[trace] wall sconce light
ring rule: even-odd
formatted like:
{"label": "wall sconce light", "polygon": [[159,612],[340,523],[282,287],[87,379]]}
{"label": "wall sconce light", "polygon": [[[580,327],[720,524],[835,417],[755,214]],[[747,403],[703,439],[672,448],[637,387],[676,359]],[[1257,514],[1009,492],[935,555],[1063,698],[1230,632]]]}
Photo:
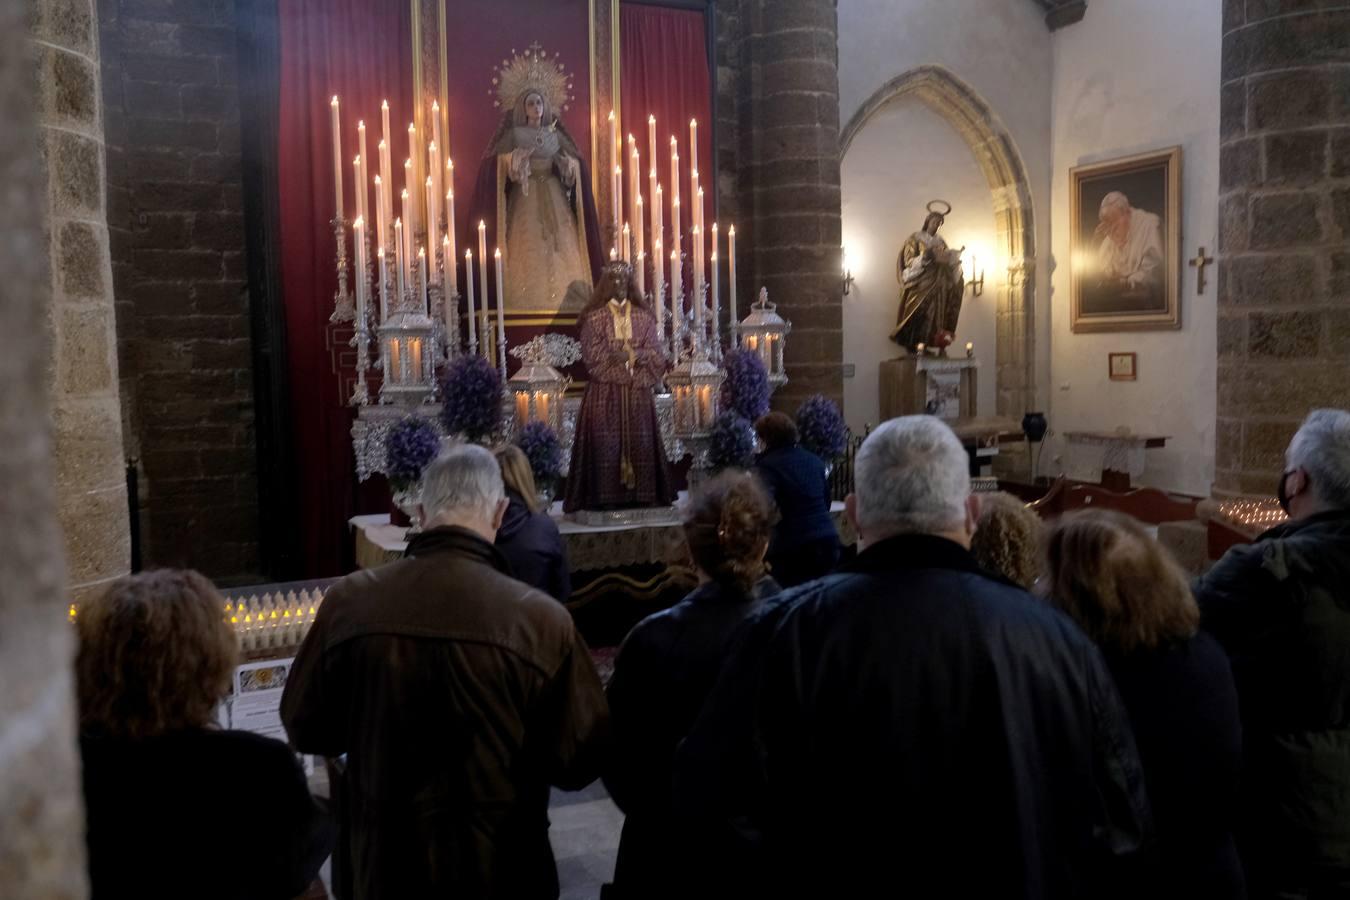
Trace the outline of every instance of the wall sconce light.
{"label": "wall sconce light", "polygon": [[842,252],[843,292],[843,296],[849,296],[855,278],[851,270],[848,249],[843,247]]}
{"label": "wall sconce light", "polygon": [[972,297],[981,297],[984,289],[985,277],[984,270],[978,266],[978,257],[974,248],[972,248],[966,252],[969,258],[968,276],[965,283],[972,293]]}

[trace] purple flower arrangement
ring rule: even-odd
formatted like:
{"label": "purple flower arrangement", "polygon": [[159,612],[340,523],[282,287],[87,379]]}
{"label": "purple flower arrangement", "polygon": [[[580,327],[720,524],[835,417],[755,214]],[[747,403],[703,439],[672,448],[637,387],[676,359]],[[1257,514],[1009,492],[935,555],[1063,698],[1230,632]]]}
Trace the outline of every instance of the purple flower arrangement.
{"label": "purple flower arrangement", "polygon": [[562,450],[559,438],[555,431],[548,423],[540,421],[531,421],[521,429],[516,442],[528,459],[537,487],[541,490],[549,490],[560,478],[562,463]]}
{"label": "purple flower arrangement", "polygon": [[385,443],[386,463],[385,469],[387,478],[396,490],[405,490],[420,479],[423,470],[438,454],[440,447],[440,437],[431,422],[419,416],[409,415],[392,426],[387,434]]}
{"label": "purple flower arrangement", "polygon": [[748,419],[733,410],[724,410],[715,420],[710,432],[709,461],[714,471],[729,468],[748,468],[754,462],[755,438],[753,427]]}
{"label": "purple flower arrangement", "polygon": [[767,371],[759,355],[742,347],[726,352],[723,361],[726,377],[722,385],[721,402],[723,408],[733,410],[745,419],[752,423],[769,411],[771,390]]}
{"label": "purple flower arrangement", "polygon": [[797,414],[797,424],[801,446],[815,454],[828,464],[844,453],[847,436],[847,428],[839,408],[833,401],[820,393],[807,399],[799,408]]}
{"label": "purple flower arrangement", "polygon": [[444,385],[444,400],[442,420],[448,433],[463,436],[468,441],[480,443],[485,441],[498,429],[502,415],[502,383],[500,373],[489,361],[478,355],[461,355],[449,364]]}

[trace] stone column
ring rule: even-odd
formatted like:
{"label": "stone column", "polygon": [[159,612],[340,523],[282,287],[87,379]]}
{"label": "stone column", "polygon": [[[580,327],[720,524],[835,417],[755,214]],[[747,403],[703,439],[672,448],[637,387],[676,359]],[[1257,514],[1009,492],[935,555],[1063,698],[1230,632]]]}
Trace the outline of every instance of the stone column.
{"label": "stone column", "polygon": [[[0,895],[11,900],[52,900],[86,896],[82,819],[71,678],[72,632],[66,621],[66,594],[53,474],[48,391],[67,394],[90,390],[80,349],[103,337],[91,350],[106,372],[111,366],[111,315],[105,277],[101,321],[96,300],[80,300],[97,289],[77,261],[103,249],[101,272],[106,275],[106,239],[96,229],[102,218],[99,144],[87,138],[98,128],[91,2],[33,3],[0,1],[0,203],[5,213],[0,219],[0,328],[6,350],[0,356],[0,474],[6,501],[0,504],[0,531],[7,543],[0,560],[0,770]],[[87,462],[68,456],[60,469],[65,480],[101,488],[95,451]],[[33,64],[39,64],[40,112],[34,110]],[[109,426],[121,448],[115,392]],[[112,533],[126,536],[125,496],[122,517]],[[53,359],[52,338],[67,347]],[[70,432],[70,407],[65,407],[64,430]]]}
{"label": "stone column", "polygon": [[[790,382],[775,394],[775,406],[791,413],[810,394],[823,393],[842,405],[842,256],[836,3],[831,0],[742,0],[738,23],[742,38],[739,104],[741,110],[738,139],[741,163],[737,197],[739,242],[750,250],[739,286],[742,316],[762,285],[794,328],[787,341],[786,365]],[[719,59],[719,86],[726,75],[723,61]]]}
{"label": "stone column", "polygon": [[71,595],[76,600],[129,570],[129,526],[117,371],[112,280],[105,206],[104,156],[97,32],[92,0],[39,0],[29,5],[34,9],[33,46],[38,70],[40,145],[47,164],[48,237],[51,278],[47,316],[52,337],[51,406],[56,465],[57,514],[65,540]]}
{"label": "stone column", "polygon": [[1223,14],[1220,179],[1220,256],[1218,278],[1218,416],[1216,440],[1216,493],[1272,494],[1283,465],[1283,449],[1302,418],[1312,408],[1350,404],[1350,172],[1350,2],[1331,0],[1315,4],[1225,0]]}

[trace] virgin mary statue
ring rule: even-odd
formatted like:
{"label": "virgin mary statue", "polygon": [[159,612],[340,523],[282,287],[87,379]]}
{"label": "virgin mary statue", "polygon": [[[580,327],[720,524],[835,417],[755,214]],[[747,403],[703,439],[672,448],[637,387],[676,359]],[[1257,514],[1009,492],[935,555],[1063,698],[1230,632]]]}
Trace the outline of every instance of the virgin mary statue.
{"label": "virgin mary statue", "polygon": [[569,78],[555,57],[548,57],[536,43],[524,53],[505,62],[497,78],[498,105],[505,108],[499,126],[484,155],[475,189],[475,220],[484,219],[498,246],[504,248],[504,308],[554,312],[563,310],[569,287],[579,280],[589,292],[602,261],[594,200],[589,188],[589,173],[575,142],[557,115],[558,108],[567,109]]}

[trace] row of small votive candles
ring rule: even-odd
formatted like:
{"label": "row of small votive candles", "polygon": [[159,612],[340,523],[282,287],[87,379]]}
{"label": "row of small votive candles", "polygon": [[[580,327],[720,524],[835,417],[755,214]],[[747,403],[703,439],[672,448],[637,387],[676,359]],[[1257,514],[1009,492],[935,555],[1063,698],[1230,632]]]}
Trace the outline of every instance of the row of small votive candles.
{"label": "row of small votive candles", "polygon": [[323,592],[317,588],[312,591],[308,590],[267,593],[226,601],[224,610],[226,619],[238,634],[241,649],[245,652],[298,646],[306,635],[323,600]]}
{"label": "row of small votive candles", "polygon": [[1259,532],[1283,523],[1287,520],[1288,516],[1279,505],[1278,501],[1272,498],[1254,500],[1233,500],[1220,504],[1218,514],[1220,518],[1242,529]]}

